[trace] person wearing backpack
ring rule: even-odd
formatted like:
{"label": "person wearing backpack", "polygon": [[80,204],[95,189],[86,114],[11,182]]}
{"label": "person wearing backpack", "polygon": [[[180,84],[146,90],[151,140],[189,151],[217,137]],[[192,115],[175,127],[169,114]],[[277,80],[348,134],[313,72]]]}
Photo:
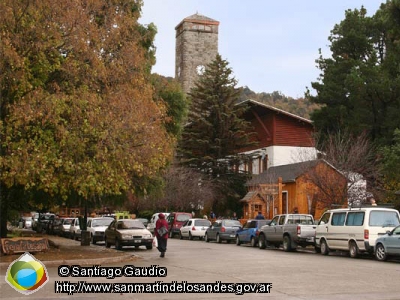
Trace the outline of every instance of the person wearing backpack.
{"label": "person wearing backpack", "polygon": [[158,245],[157,249],[158,249],[160,253],[160,257],[165,257],[165,253],[167,249],[168,231],[168,224],[165,218],[164,214],[161,213],[157,216],[159,217],[156,223],[155,231],[155,235],[157,239]]}

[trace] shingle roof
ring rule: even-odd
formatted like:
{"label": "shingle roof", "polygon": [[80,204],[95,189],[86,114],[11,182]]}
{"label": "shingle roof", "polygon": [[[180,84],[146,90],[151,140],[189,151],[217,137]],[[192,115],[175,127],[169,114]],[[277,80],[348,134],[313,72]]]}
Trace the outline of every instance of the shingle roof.
{"label": "shingle roof", "polygon": [[263,107],[281,114],[283,114],[310,124],[312,124],[314,123],[310,120],[302,117],[283,110],[267,104],[252,99],[248,99],[236,104],[239,105],[246,104],[250,104],[256,106]]}
{"label": "shingle roof", "polygon": [[254,191],[251,191],[247,193],[240,201],[241,202],[247,202],[258,192]]}
{"label": "shingle roof", "polygon": [[297,177],[304,173],[309,169],[315,166],[320,160],[311,160],[313,161],[308,161],[297,163],[272,167],[248,181],[247,185],[254,185],[262,183],[276,183],[281,176],[283,183],[291,182],[295,181]]}

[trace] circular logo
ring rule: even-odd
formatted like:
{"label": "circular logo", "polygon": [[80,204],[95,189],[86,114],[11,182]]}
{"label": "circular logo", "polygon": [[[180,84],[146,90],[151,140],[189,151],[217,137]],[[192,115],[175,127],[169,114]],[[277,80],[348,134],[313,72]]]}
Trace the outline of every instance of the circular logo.
{"label": "circular logo", "polygon": [[38,260],[33,256],[27,252],[12,263],[10,265],[7,271],[5,280],[17,291],[21,293],[26,295],[34,293],[47,283],[48,279],[47,271],[44,265]]}

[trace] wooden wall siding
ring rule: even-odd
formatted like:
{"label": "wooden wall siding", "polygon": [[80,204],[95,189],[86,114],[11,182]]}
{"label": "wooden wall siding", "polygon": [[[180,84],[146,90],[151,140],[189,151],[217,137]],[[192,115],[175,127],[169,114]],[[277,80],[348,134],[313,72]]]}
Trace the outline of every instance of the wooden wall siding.
{"label": "wooden wall siding", "polygon": [[287,192],[287,197],[288,203],[287,208],[288,206],[288,210],[287,212],[285,211],[286,207],[285,207],[283,202],[282,204],[282,213],[290,213],[293,211],[294,207],[298,206],[297,200],[296,197],[296,183],[294,182],[290,183],[285,183],[284,188],[283,186],[282,192]]}
{"label": "wooden wall siding", "polygon": [[243,203],[243,219],[254,219],[257,215],[260,207],[261,207],[261,211],[265,218],[267,218],[267,205],[265,201],[260,197],[257,195],[252,198],[249,202]]}
{"label": "wooden wall siding", "polygon": [[258,143],[251,147],[245,149],[241,149],[240,152],[278,145],[283,146],[306,147],[313,147],[314,145],[312,140],[313,128],[312,124],[304,122],[295,118],[268,110],[263,111],[261,115],[259,111],[254,110],[251,114],[247,114],[245,118],[248,120],[256,133],[254,140]]}
{"label": "wooden wall siding", "polygon": [[[247,210],[253,203],[259,203],[261,197],[264,202],[263,213],[267,219],[271,219],[275,214],[292,213],[296,207],[299,214],[300,213],[307,214],[309,213],[313,215],[315,219],[319,219],[323,212],[328,208],[326,204],[319,202],[320,198],[318,187],[311,182],[308,177],[308,173],[304,173],[296,178],[295,182],[282,182],[282,180],[279,176],[278,182],[272,183],[261,182],[255,186],[250,186],[248,191],[257,191],[262,195],[260,196],[254,197],[244,204],[244,211],[246,211],[245,207],[247,204]],[[324,163],[320,163],[316,167],[317,172],[337,183],[337,195],[342,190],[343,186],[347,184],[344,176],[328,165]],[[271,193],[267,188],[271,186],[277,186],[278,190],[273,197],[275,201],[267,201],[268,197],[265,193]],[[285,204],[283,198],[283,194],[287,191],[288,211],[285,210]],[[262,185],[264,189],[259,188]],[[266,208],[269,204],[269,210]]]}
{"label": "wooden wall siding", "polygon": [[275,128],[273,136],[274,136],[273,140],[275,145],[289,146],[308,147],[312,147],[314,146],[312,138],[313,129],[311,125],[289,117],[288,116],[276,114],[274,117],[274,126]]}

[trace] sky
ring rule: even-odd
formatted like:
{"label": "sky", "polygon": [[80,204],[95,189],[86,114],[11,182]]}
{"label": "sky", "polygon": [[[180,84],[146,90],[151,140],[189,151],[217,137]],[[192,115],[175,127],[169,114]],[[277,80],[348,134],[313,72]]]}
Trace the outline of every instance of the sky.
{"label": "sky", "polygon": [[311,83],[317,80],[320,73],[315,61],[319,56],[319,49],[321,49],[323,57],[330,57],[328,37],[335,24],[339,24],[345,17],[345,10],[350,9],[360,9],[363,5],[367,10],[367,15],[372,16],[385,0],[293,0],[282,1],[262,0],[144,0],[144,5],[142,9],[142,17],[138,20],[142,24],[155,23],[158,32],[155,39],[157,61],[152,71],[164,76],[174,77],[175,71],[175,27],[185,18],[196,13],[206,16],[220,22],[218,41],[219,53],[223,59],[227,60],[238,82],[237,87],[245,86],[257,93],[270,93],[277,91],[289,97],[298,98],[303,97],[307,87],[311,89]]}

